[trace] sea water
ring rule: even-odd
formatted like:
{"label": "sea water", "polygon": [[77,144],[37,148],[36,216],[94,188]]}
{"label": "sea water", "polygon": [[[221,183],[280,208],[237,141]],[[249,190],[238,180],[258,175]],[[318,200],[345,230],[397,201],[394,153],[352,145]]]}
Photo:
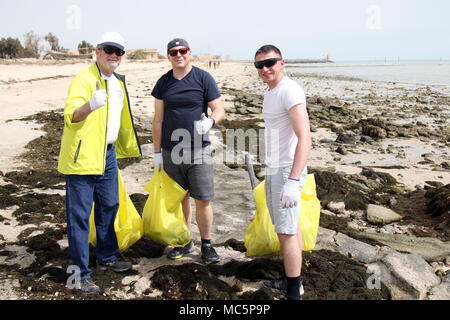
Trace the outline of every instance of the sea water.
{"label": "sea water", "polygon": [[353,78],[364,80],[400,83],[410,84],[420,86],[431,86],[448,92],[450,89],[450,61],[367,61],[361,62],[342,62],[328,63],[306,64],[286,64],[286,71],[289,73],[312,74],[323,76],[327,76]]}

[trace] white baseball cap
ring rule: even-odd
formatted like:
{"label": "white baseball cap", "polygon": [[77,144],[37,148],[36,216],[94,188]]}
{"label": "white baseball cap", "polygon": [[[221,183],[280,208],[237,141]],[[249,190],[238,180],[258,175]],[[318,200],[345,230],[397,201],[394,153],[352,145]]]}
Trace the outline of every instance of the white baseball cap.
{"label": "white baseball cap", "polygon": [[97,45],[109,45],[114,46],[123,50],[125,49],[125,41],[123,37],[117,32],[105,32],[102,36],[100,41]]}

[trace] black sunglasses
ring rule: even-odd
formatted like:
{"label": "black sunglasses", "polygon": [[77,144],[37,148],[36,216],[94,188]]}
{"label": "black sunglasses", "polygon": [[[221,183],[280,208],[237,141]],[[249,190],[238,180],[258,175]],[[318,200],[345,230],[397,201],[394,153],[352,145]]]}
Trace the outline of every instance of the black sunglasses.
{"label": "black sunglasses", "polygon": [[106,47],[102,47],[102,49],[106,54],[110,55],[114,53],[117,55],[115,56],[122,56],[126,53],[122,49],[110,46],[104,46]]}
{"label": "black sunglasses", "polygon": [[169,53],[170,56],[174,57],[178,55],[178,52],[183,56],[187,54],[188,50],[187,48],[181,48],[183,49],[174,50],[170,50]]}
{"label": "black sunglasses", "polygon": [[282,58],[272,58],[268,59],[260,61],[255,61],[254,64],[257,69],[263,69],[264,65],[267,68],[269,68],[275,65],[277,62],[282,60]]}

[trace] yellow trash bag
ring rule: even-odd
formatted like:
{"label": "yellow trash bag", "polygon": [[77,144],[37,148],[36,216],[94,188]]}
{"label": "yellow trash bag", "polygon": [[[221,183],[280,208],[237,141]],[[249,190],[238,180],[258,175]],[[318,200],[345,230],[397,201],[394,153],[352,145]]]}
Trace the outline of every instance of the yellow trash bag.
{"label": "yellow trash bag", "polygon": [[150,193],[143,211],[144,235],[155,241],[168,245],[176,247],[183,247],[189,243],[191,239],[191,235],[186,223],[182,209],[182,201],[185,197],[187,192],[173,180],[169,177],[165,171],[155,171],[155,174],[151,181],[145,186],[145,190]]}
{"label": "yellow trash bag", "polygon": [[[143,225],[142,220],[133,203],[126,191],[123,180],[119,170],[118,174],[119,194],[119,207],[114,224],[118,245],[120,252],[124,251],[140,240],[143,235]],[[91,212],[90,221],[90,228],[89,241],[94,247],[96,244],[96,231],[94,217],[94,204]]]}
{"label": "yellow trash bag", "polygon": [[[271,220],[269,211],[266,204],[265,189],[265,181],[263,181],[253,190],[256,206],[256,212],[254,220],[249,226],[245,234],[245,246],[247,250],[247,256],[252,256],[275,255],[281,254],[281,249],[278,237],[275,232],[275,228]],[[301,194],[301,201],[299,221],[302,232],[303,242],[303,251],[311,251],[315,248],[320,216],[320,203],[316,194],[316,187],[314,175],[310,174],[307,178]]]}

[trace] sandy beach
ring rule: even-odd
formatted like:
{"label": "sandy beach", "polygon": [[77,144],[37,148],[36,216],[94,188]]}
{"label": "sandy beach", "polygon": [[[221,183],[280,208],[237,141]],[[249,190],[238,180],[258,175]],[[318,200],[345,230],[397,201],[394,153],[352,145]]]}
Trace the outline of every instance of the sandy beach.
{"label": "sandy beach", "polygon": [[[311,172],[316,175],[319,200],[322,204],[321,227],[341,233],[379,248],[387,247],[402,253],[418,254],[432,270],[437,282],[418,294],[406,291],[403,296],[384,280],[382,289],[375,292],[366,288],[368,266],[375,261],[364,262],[332,250],[321,240],[313,252],[304,256],[305,299],[432,299],[431,290],[441,285],[448,289],[450,218],[450,125],[450,96],[431,87],[307,75],[291,74],[292,78],[305,88],[312,126],[313,148],[308,163]],[[0,105],[2,116],[0,123],[0,229],[0,299],[84,299],[65,287],[70,259],[67,247],[64,200],[64,177],[55,172],[63,123],[62,114],[69,84],[74,75],[90,65],[90,61],[57,62],[25,60],[13,63],[0,63]],[[279,258],[254,259],[246,257],[243,243],[245,230],[252,220],[255,208],[246,166],[220,162],[216,166],[216,199],[213,203],[215,216],[214,241],[222,258],[220,265],[207,267],[201,265],[198,246],[194,253],[176,262],[167,261],[165,254],[169,248],[143,238],[123,256],[134,264],[132,274],[103,276],[96,270],[93,276],[102,288],[102,294],[95,299],[279,299],[280,292],[263,288],[258,270],[265,269],[257,263],[273,266],[274,277],[283,272]],[[124,60],[117,72],[125,74],[134,117],[143,151],[142,159],[118,162],[126,188],[140,213],[148,195],[143,187],[153,177],[151,127],[154,100],[150,93],[158,78],[170,69],[168,60],[153,62]],[[217,137],[223,136],[227,128],[264,129],[261,113],[261,100],[266,87],[251,64],[242,62],[223,62],[218,69],[210,69],[203,63],[194,64],[212,73],[222,93],[227,113],[226,121],[216,128]],[[436,239],[443,249],[431,258],[412,252],[412,248],[400,249],[379,238],[371,238],[365,233],[398,235]],[[401,216],[401,220],[391,223],[375,224],[368,221],[366,213],[368,204],[379,205],[391,209]],[[336,282],[333,276],[323,278],[327,271],[322,261],[335,260],[339,270],[353,270],[355,280],[338,284],[338,289],[330,289]],[[205,290],[188,288],[178,284],[176,277],[186,278],[194,275]],[[198,245],[200,238],[194,221],[192,238]],[[258,178],[263,178],[262,164],[255,160]],[[244,266],[254,270],[253,278],[243,272]],[[220,140],[214,140],[214,148],[222,148]]]}

